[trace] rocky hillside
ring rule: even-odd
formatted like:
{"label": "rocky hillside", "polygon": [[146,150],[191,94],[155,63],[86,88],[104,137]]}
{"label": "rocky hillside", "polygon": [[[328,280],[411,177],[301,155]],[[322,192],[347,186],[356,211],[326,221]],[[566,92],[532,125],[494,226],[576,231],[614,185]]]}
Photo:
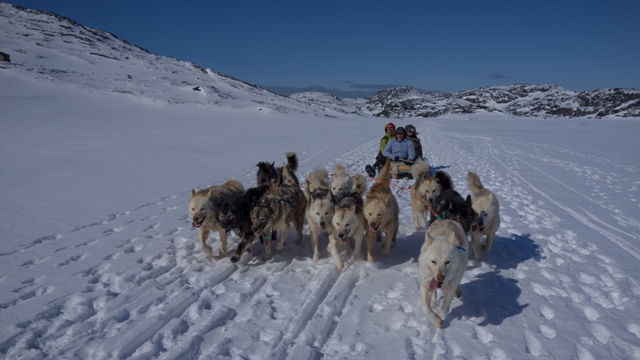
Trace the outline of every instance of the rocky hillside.
{"label": "rocky hillside", "polygon": [[381,91],[366,99],[343,99],[344,102],[350,104],[362,112],[389,118],[424,117],[436,117],[447,114],[500,113],[516,116],[537,117],[590,117],[601,118],[610,116],[621,117],[640,117],[640,90],[632,89],[601,89],[583,92],[576,92],[554,85],[540,85],[519,84],[515,85],[487,87],[450,94],[431,92],[422,92],[412,87],[400,87]]}

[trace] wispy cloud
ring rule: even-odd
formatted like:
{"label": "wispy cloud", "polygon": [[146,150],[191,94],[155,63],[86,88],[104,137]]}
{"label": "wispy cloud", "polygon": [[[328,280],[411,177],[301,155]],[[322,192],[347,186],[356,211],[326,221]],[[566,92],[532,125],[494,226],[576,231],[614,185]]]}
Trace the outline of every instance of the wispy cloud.
{"label": "wispy cloud", "polygon": [[509,76],[504,75],[500,73],[495,72],[488,75],[487,78],[496,79],[511,79],[511,77]]}

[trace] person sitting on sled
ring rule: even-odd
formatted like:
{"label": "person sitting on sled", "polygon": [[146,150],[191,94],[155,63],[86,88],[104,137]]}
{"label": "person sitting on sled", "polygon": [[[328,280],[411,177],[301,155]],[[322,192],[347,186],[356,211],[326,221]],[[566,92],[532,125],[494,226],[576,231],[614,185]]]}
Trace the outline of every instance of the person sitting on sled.
{"label": "person sitting on sled", "polygon": [[380,143],[380,149],[376,157],[376,161],[373,166],[369,165],[366,165],[365,169],[368,175],[373,178],[376,176],[376,170],[380,170],[384,165],[386,161],[386,157],[382,154],[389,140],[393,139],[395,134],[395,126],[393,123],[389,123],[384,126],[385,131],[385,135],[381,138]]}
{"label": "person sitting on sled", "polygon": [[423,158],[423,154],[421,142],[419,138],[417,136],[418,133],[416,131],[415,126],[409,124],[405,126],[405,128],[407,135],[407,139],[412,141],[414,145],[415,153],[415,160]]}
{"label": "person sitting on sled", "polygon": [[393,178],[398,178],[398,167],[401,165],[406,165],[411,166],[415,158],[415,149],[412,141],[407,139],[405,129],[400,127],[395,130],[396,137],[388,142],[383,152],[383,155],[391,159],[391,171]]}

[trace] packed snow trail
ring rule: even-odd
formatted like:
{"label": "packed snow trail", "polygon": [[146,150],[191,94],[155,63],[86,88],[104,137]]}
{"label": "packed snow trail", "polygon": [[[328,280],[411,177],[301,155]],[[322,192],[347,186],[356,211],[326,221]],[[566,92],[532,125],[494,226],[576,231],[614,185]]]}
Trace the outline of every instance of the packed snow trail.
{"label": "packed snow trail", "polygon": [[[327,238],[320,236],[321,261],[313,263],[307,225],[302,245],[295,245],[293,230],[283,251],[274,250],[274,259],[262,263],[263,244],[256,242],[238,265],[203,254],[197,246],[197,231],[191,228],[187,212],[191,183],[178,193],[77,226],[68,234],[54,234],[30,242],[18,250],[0,253],[1,259],[38,276],[1,277],[0,284],[12,293],[11,300],[0,303],[0,316],[7,329],[0,341],[0,353],[4,358],[151,359],[390,359],[553,358],[557,359],[640,358],[640,315],[637,278],[640,230],[637,214],[616,206],[637,195],[639,169],[581,153],[529,142],[476,135],[448,129],[446,122],[430,121],[417,125],[432,168],[448,171],[462,196],[469,194],[465,180],[467,171],[476,171],[485,186],[498,196],[501,206],[501,225],[492,251],[481,264],[471,261],[462,281],[462,299],[454,299],[443,329],[435,331],[423,314],[419,296],[417,259],[425,233],[414,229],[408,180],[394,181],[393,191],[401,209],[398,244],[385,256],[376,242],[375,263],[352,259],[350,248],[341,246],[346,269],[337,271],[326,248]],[[341,162],[350,173],[364,173],[364,166],[372,162],[378,147],[378,139],[371,139],[328,163],[319,163],[313,158],[320,149],[300,153],[300,180],[319,166],[332,172],[335,164]],[[248,187],[255,183],[255,169],[241,169],[236,176]],[[36,314],[23,314],[21,307],[43,309]],[[230,253],[239,240],[233,235],[229,241]],[[208,240],[216,248],[217,234]]]}

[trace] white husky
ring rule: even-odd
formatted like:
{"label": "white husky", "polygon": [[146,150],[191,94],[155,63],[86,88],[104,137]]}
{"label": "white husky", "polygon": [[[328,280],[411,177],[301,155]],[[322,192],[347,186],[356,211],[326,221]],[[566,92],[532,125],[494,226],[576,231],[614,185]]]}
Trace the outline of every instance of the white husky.
{"label": "white husky", "polygon": [[[472,193],[472,206],[474,210],[478,215],[476,221],[472,223],[471,232],[471,241],[475,256],[475,261],[481,261],[483,253],[487,255],[490,251],[500,224],[499,203],[497,197],[490,191],[483,186],[477,174],[468,171],[467,178],[468,186]],[[486,241],[484,245],[480,246],[480,242],[482,235],[486,235]]]}
{"label": "white husky", "polygon": [[348,174],[343,165],[337,163],[334,167],[334,175],[331,184],[331,192],[338,202],[345,194],[354,193],[364,194],[366,190],[366,178],[364,175],[358,174],[352,176]]}
{"label": "white husky", "polygon": [[199,245],[202,251],[208,254],[212,254],[212,248],[205,243],[211,231],[218,231],[220,238],[218,261],[226,256],[227,244],[227,236],[224,230],[218,221],[218,210],[221,204],[227,202],[231,202],[236,195],[241,195],[244,191],[244,187],[236,180],[229,180],[223,184],[198,191],[192,190],[191,197],[189,204],[189,213],[192,219],[192,226],[199,229]]}
{"label": "white husky", "polygon": [[332,221],[334,231],[329,237],[329,244],[328,248],[333,257],[337,269],[341,270],[344,265],[338,250],[339,241],[346,243],[348,238],[353,238],[355,245],[353,256],[357,260],[360,256],[362,241],[365,235],[369,236],[369,227],[367,226],[363,211],[364,206],[362,196],[358,193],[347,193],[336,205]]}
{"label": "white husky", "polygon": [[[448,312],[454,295],[459,298],[461,294],[459,285],[468,263],[468,248],[466,236],[462,227],[458,222],[450,220],[435,220],[426,232],[425,241],[421,249],[419,257],[419,269],[421,297],[423,310],[429,320],[438,328],[442,327],[443,321]],[[437,315],[433,310],[430,303],[436,298],[435,293],[437,288],[441,289],[444,295],[443,305]]]}
{"label": "white husky", "polygon": [[318,242],[318,237],[321,232],[325,232],[330,235],[333,234],[332,218],[335,210],[335,205],[332,194],[329,192],[328,179],[328,172],[324,169],[319,169],[309,174],[306,181],[305,194],[307,198],[307,204],[306,217],[309,227],[313,249],[313,261],[319,261]]}

